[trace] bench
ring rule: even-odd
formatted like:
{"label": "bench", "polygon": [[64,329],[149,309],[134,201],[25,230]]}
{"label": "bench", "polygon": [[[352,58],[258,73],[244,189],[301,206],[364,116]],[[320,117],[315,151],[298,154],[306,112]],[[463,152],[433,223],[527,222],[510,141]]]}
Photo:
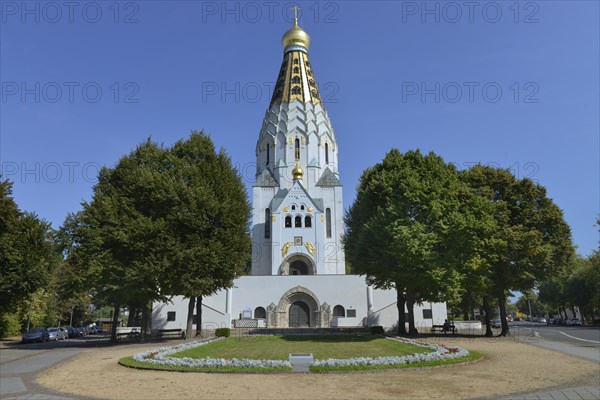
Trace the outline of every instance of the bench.
{"label": "bench", "polygon": [[434,333],[437,331],[438,331],[443,334],[444,333],[451,331],[454,335],[456,332],[456,330],[455,325],[451,324],[444,329],[444,325],[433,325],[431,329],[431,332]]}
{"label": "bench", "polygon": [[178,328],[180,329],[162,329],[158,331],[157,336],[159,338],[185,338],[185,333],[182,329]]}

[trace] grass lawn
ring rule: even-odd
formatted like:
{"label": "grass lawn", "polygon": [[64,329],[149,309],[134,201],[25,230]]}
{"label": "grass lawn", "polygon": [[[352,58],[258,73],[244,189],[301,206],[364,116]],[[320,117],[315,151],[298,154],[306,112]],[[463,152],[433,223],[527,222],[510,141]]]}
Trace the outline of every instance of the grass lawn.
{"label": "grass lawn", "polygon": [[316,336],[308,335],[306,336],[284,336],[230,337],[221,341],[198,347],[172,355],[172,357],[189,357],[193,358],[218,357],[229,358],[287,360],[290,353],[311,353],[315,359],[337,358],[341,359],[357,357],[374,357],[394,355],[398,356],[431,352],[432,350],[411,345],[371,335],[332,335]]}

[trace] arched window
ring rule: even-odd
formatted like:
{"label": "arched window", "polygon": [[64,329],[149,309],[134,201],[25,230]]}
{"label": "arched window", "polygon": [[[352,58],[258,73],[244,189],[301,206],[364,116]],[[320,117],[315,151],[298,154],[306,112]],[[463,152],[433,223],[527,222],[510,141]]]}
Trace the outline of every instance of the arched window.
{"label": "arched window", "polygon": [[266,312],[265,308],[258,306],[254,311],[254,319],[266,319]]}
{"label": "arched window", "polygon": [[311,216],[306,216],[305,219],[305,227],[309,228],[312,227],[312,221]]}
{"label": "arched window", "polygon": [[291,210],[294,210],[292,211],[296,210],[296,206],[294,203],[291,207]]}
{"label": "arched window", "polygon": [[300,77],[296,76],[295,75],[292,79],[292,83],[297,84],[299,84],[301,80],[300,81]]}
{"label": "arched window", "polygon": [[298,161],[300,160],[300,141],[297,137],[295,140],[295,160]]}
{"label": "arched window", "polygon": [[300,216],[296,216],[295,219],[295,227],[297,228],[302,227],[302,217]]}
{"label": "arched window", "polygon": [[290,216],[286,216],[285,219],[285,227],[287,228],[291,228],[292,226],[292,217]]}
{"label": "arched window", "polygon": [[328,208],[326,210],[326,236],[327,238],[331,238],[332,237],[331,220],[331,210],[332,209]]}
{"label": "arched window", "polygon": [[267,143],[266,150],[266,165],[269,165],[270,161],[270,145],[271,144]]}
{"label": "arched window", "polygon": [[299,68],[298,67],[294,67],[293,72],[295,73],[299,73]]}
{"label": "arched window", "polygon": [[328,143],[325,143],[325,163],[328,164],[329,162],[329,148]]}
{"label": "arched window", "polygon": [[294,86],[292,89],[292,94],[301,94],[301,88],[298,86]]}
{"label": "arched window", "polygon": [[299,60],[296,58],[294,58],[293,63],[295,64],[299,64]]}
{"label": "arched window", "polygon": [[271,234],[271,213],[269,208],[266,208],[265,211],[265,222],[264,237],[268,239],[270,238]]}
{"label": "arched window", "polygon": [[345,317],[345,311],[344,307],[340,305],[336,305],[333,309],[333,314],[331,314],[335,317]]}
{"label": "arched window", "polygon": [[303,203],[301,206],[301,210],[305,210],[305,206]]}

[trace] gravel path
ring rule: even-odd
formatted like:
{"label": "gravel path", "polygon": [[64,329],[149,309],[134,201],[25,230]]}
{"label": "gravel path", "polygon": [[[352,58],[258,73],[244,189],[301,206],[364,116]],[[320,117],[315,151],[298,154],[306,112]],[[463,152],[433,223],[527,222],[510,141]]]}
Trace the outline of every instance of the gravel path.
{"label": "gravel path", "polygon": [[136,352],[160,347],[155,344],[89,350],[58,368],[47,371],[38,377],[38,383],[68,394],[111,399],[248,399],[395,399],[399,398],[422,399],[450,399],[510,397],[515,394],[529,392],[539,392],[545,389],[563,386],[570,387],[569,383],[593,380],[600,375],[599,364],[516,341],[510,338],[477,339],[446,338],[438,340],[438,344],[457,345],[484,353],[485,359],[473,364],[423,370],[392,370],[371,372],[332,374],[272,374],[266,375],[244,374],[178,373],[128,369],[117,365],[118,359]]}

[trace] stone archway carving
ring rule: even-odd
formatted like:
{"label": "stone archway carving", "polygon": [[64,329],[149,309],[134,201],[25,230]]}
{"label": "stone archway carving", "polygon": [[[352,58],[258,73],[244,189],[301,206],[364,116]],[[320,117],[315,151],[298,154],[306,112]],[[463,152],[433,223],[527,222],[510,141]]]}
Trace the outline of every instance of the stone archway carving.
{"label": "stone archway carving", "polygon": [[289,328],[289,311],[290,307],[294,302],[301,301],[307,304],[310,311],[309,327],[329,327],[329,322],[330,306],[326,303],[321,305],[316,295],[310,290],[301,286],[296,286],[283,294],[278,304],[271,303],[268,308],[267,313],[267,326],[271,328]]}
{"label": "stone archway carving", "polygon": [[305,264],[307,269],[306,275],[316,275],[316,266],[312,259],[308,256],[301,253],[296,253],[298,254],[293,254],[287,257],[281,264],[279,270],[279,275],[290,275],[290,268],[294,262],[301,262]]}

